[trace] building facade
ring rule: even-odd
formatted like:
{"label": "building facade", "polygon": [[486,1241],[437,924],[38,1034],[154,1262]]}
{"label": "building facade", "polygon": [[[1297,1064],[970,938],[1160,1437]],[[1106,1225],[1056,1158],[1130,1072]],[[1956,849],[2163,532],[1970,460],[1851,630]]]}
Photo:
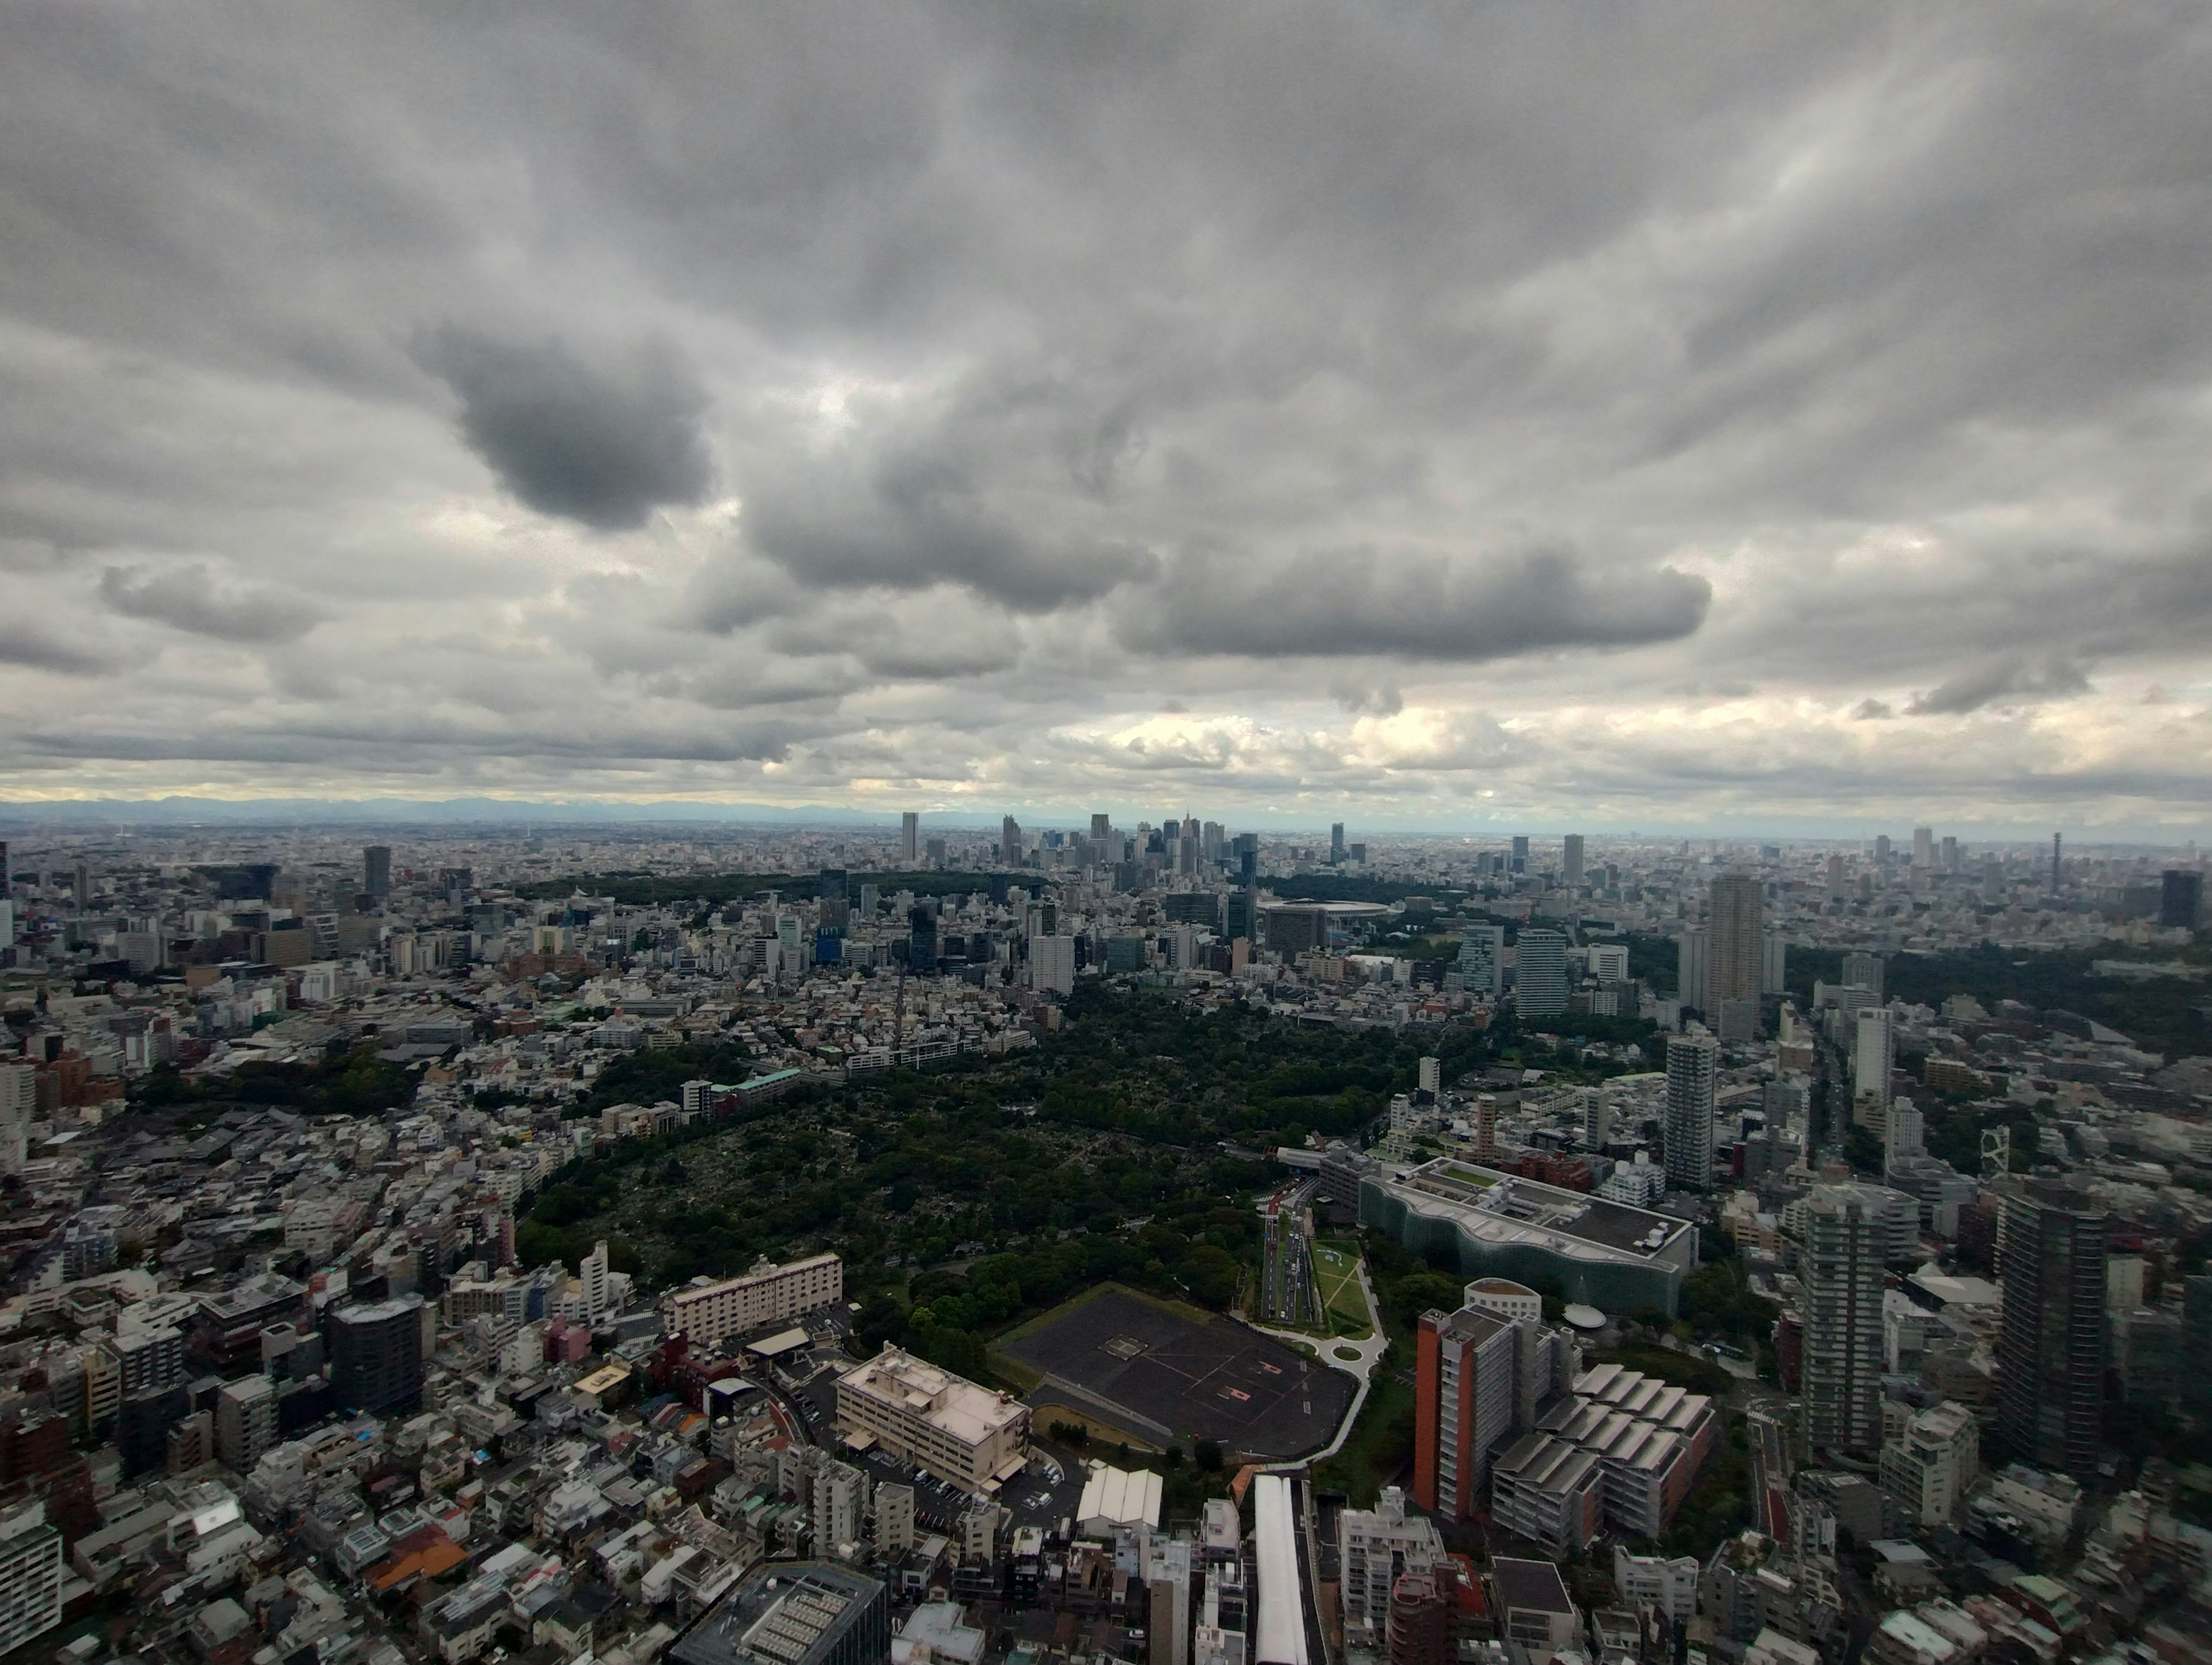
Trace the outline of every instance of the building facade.
{"label": "building facade", "polygon": [[846,1370],[836,1383],[836,1418],[841,1434],[857,1446],[876,1445],[972,1492],[982,1492],[1020,1470],[1027,1458],[1029,1407],[938,1368],[896,1347],[886,1346],[877,1358]]}
{"label": "building facade", "polygon": [[711,1348],[727,1338],[790,1320],[843,1300],[842,1263],[835,1253],[824,1253],[779,1266],[763,1261],[739,1277],[675,1290],[661,1298],[664,1322],[672,1333],[681,1331],[696,1347]]}

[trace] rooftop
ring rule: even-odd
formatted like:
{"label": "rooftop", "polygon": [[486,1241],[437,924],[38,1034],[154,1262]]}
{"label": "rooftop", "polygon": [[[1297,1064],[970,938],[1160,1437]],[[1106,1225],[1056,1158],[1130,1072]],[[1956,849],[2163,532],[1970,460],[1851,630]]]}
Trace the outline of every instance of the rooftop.
{"label": "rooftop", "polygon": [[1492,1561],[1492,1573],[1503,1607],[1568,1613],[1573,1611],[1571,1601],[1556,1565],[1549,1561],[1500,1557]]}
{"label": "rooftop", "polygon": [[1498,1241],[1520,1237],[1590,1257],[1649,1261],[1692,1228],[1686,1221],[1451,1158],[1437,1158],[1384,1183],[1415,1195],[1425,1212],[1448,1213],[1468,1233]]}
{"label": "rooftop", "polygon": [[862,1619],[871,1601],[881,1595],[884,1587],[877,1581],[846,1569],[818,1562],[766,1563],[740,1583],[669,1650],[679,1665],[805,1665],[829,1656],[839,1640]]}

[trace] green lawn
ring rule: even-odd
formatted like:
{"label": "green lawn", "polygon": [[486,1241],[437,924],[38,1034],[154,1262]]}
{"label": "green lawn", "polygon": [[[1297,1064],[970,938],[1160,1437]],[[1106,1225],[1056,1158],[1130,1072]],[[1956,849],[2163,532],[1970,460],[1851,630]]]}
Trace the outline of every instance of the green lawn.
{"label": "green lawn", "polygon": [[1316,1286],[1333,1334],[1363,1339],[1373,1333],[1373,1319],[1357,1276],[1360,1255],[1356,1246],[1316,1241],[1311,1248]]}

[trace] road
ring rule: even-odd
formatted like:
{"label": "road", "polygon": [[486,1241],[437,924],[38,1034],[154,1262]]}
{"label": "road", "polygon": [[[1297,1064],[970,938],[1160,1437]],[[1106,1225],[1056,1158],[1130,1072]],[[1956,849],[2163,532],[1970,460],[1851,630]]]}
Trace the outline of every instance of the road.
{"label": "road", "polygon": [[[1371,1377],[1389,1341],[1379,1322],[1380,1309],[1364,1259],[1358,1265],[1357,1276],[1371,1315],[1376,1315],[1376,1324],[1368,1339],[1359,1341],[1340,1339],[1328,1340],[1306,1334],[1255,1324],[1251,1327],[1270,1336],[1310,1350],[1332,1368],[1353,1375],[1358,1384],[1354,1396],[1328,1446],[1294,1462],[1270,1465],[1275,1468],[1289,1470],[1318,1462],[1339,1451],[1351,1435],[1370,1390]],[[1350,1358],[1340,1355],[1340,1349],[1355,1355]]]}

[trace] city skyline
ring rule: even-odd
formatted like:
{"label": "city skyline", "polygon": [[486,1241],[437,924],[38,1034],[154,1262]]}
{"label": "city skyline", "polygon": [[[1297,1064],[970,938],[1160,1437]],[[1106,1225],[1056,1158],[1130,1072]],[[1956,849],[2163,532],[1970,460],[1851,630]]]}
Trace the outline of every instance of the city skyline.
{"label": "city skyline", "polygon": [[673,8],[619,21],[592,8],[287,18],[222,3],[173,14],[40,0],[11,12],[0,63],[0,199],[11,256],[0,275],[0,551],[12,603],[0,635],[0,798],[692,799],[1037,816],[1049,805],[1191,800],[1249,823],[1746,829],[2186,839],[2212,830],[2202,483],[2212,345],[2197,298],[2212,212],[2201,17],[1878,7],[1794,16],[1709,3],[1595,31],[1565,15],[1329,9]]}

